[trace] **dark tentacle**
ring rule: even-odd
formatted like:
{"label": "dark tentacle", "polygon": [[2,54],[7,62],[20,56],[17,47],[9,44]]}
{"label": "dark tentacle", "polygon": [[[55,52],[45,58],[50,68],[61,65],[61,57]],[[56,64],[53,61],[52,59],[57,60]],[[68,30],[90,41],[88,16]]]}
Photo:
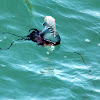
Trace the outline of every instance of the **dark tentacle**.
{"label": "dark tentacle", "polygon": [[80,53],[76,52],[73,52],[77,54],[81,57],[81,58],[83,62],[89,69],[89,74],[91,72],[91,68],[87,65],[84,59]]}
{"label": "dark tentacle", "polygon": [[5,49],[1,48],[0,49],[1,50],[5,50],[10,49],[15,42],[15,41],[24,40],[22,39],[26,40],[23,38],[19,38],[21,39],[18,39],[12,42],[9,47]]}
{"label": "dark tentacle", "polygon": [[91,68],[87,65],[84,59],[80,53],[76,52],[65,52],[68,53],[73,53],[78,54],[81,58],[84,64],[89,70],[88,75],[91,71]]}
{"label": "dark tentacle", "polygon": [[29,32],[32,30],[38,32],[40,32],[38,30],[34,28],[35,29],[30,29]]}
{"label": "dark tentacle", "polygon": [[35,38],[36,38],[36,35],[39,35],[39,31],[36,29],[30,29],[29,32],[32,30],[33,30],[29,35],[25,36],[19,36],[15,34],[7,32],[0,33],[1,34],[9,34],[13,35],[17,37],[20,37],[20,39],[18,39],[12,42],[8,48],[4,49],[0,48],[0,50],[6,50],[11,48],[15,41],[24,40],[31,40],[35,42],[37,42]]}
{"label": "dark tentacle", "polygon": [[13,35],[17,37],[22,37],[24,36],[19,36],[15,34],[7,32],[2,32],[4,33],[0,33],[1,34],[9,34]]}
{"label": "dark tentacle", "polygon": [[15,41],[24,40],[29,40],[31,39],[27,36],[19,36],[15,34],[7,32],[2,32],[4,33],[0,33],[1,34],[9,34],[13,35],[17,37],[21,37],[20,38],[12,42],[8,48],[4,49],[0,48],[0,50],[6,50],[11,48]]}

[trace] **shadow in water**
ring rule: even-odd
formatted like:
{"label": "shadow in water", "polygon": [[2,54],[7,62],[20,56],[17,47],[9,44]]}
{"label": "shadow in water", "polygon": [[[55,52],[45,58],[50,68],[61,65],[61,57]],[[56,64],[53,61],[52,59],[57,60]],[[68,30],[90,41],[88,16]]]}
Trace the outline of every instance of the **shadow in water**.
{"label": "shadow in water", "polygon": [[33,17],[33,12],[32,14],[33,8],[33,4],[29,1],[31,0],[24,0],[25,4],[26,5],[31,16]]}

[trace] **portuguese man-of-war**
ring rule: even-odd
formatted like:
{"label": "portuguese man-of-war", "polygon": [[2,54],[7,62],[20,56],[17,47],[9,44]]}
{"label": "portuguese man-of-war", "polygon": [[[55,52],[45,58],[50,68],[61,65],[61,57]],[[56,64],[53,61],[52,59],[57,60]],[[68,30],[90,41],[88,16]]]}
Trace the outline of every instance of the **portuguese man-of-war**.
{"label": "portuguese man-of-war", "polygon": [[[32,29],[29,30],[29,34],[26,36],[18,36],[18,35],[7,32],[0,33],[3,34],[8,34],[13,35],[17,37],[18,37],[20,38],[16,40],[11,43],[10,46],[5,49],[1,48],[0,49],[1,50],[6,50],[11,48],[15,41],[24,40],[29,40],[30,42],[30,40],[37,43],[38,45],[45,46],[55,46],[60,44],[61,40],[60,36],[56,30],[56,24],[55,19],[51,16],[46,16],[44,19],[44,24],[43,22],[44,29],[41,31],[37,29],[36,28]],[[88,67],[83,58],[81,54],[77,52],[72,52],[78,54],[81,58],[84,64]],[[89,73],[91,70],[92,69],[89,69]]]}

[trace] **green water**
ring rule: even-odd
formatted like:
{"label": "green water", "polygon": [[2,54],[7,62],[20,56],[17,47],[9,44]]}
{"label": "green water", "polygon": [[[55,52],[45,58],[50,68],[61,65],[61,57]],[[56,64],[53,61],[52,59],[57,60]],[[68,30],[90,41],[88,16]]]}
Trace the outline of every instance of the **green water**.
{"label": "green water", "polygon": [[[42,31],[43,27],[42,25],[44,17],[48,15],[53,16],[56,20],[57,30],[60,35],[62,40],[60,45],[55,47],[45,47],[37,46],[37,44],[31,41],[16,41],[14,45],[8,50],[0,50],[0,100],[100,100],[100,42],[100,0],[0,0],[0,33],[5,32],[10,32],[17,35],[23,36],[28,35],[28,30],[32,28],[36,28]],[[19,39],[17,37],[6,34],[0,34],[0,48],[7,48],[13,40]],[[81,58],[78,54],[72,52],[80,52],[83,57],[88,67],[84,64]],[[91,72],[89,73],[89,68],[91,68]]]}

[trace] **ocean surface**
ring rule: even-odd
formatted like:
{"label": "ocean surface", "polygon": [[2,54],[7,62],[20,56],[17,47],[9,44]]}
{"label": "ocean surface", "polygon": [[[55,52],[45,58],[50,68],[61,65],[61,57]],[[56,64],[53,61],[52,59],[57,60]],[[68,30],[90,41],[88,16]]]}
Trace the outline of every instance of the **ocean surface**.
{"label": "ocean surface", "polygon": [[[100,100],[100,0],[0,0],[0,48],[6,49],[11,43],[11,42],[15,41],[10,49],[6,50],[0,50],[0,100]],[[17,35],[24,36],[29,35],[28,31],[33,28],[37,28],[39,30],[44,30],[42,25],[45,16],[51,16],[56,19],[56,23],[57,31],[61,37],[61,44],[57,46],[45,47],[39,46],[35,43],[31,41],[26,41],[22,40],[17,42],[18,37],[7,34],[1,34],[4,32],[9,32]]]}

